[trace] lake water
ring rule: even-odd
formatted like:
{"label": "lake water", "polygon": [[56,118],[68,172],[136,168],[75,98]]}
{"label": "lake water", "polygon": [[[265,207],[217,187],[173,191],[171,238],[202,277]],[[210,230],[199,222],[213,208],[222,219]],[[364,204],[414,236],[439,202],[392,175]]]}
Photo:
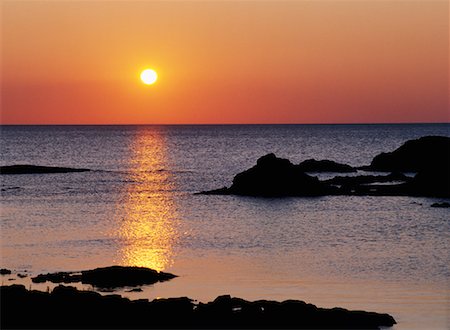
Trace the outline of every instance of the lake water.
{"label": "lake water", "polygon": [[[399,324],[393,329],[449,329],[450,302],[450,214],[449,209],[431,208],[431,203],[445,201],[437,198],[333,196],[313,198],[262,198],[194,195],[195,192],[229,186],[234,175],[254,165],[259,157],[270,152],[298,163],[308,158],[329,159],[354,165],[366,165],[380,152],[394,150],[407,140],[427,135],[450,135],[450,124],[416,125],[244,125],[220,126],[1,126],[1,165],[26,164],[88,168],[94,171],[78,173],[34,175],[1,175],[1,267],[32,274],[68,270],[80,270],[115,264],[146,266],[180,275],[177,279],[145,287],[142,293],[117,292],[132,298],[145,298],[187,296],[206,302],[224,293],[248,299],[299,299],[324,307],[341,307],[391,313]],[[47,285],[30,284],[29,279],[19,280],[35,288],[45,289]],[[1,279],[3,284],[16,283],[8,280],[7,276]]]}

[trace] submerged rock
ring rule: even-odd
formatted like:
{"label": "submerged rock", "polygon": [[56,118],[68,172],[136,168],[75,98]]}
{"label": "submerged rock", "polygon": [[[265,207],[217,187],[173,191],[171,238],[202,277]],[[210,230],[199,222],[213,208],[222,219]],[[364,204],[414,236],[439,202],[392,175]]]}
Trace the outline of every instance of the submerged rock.
{"label": "submerged rock", "polygon": [[239,329],[248,328],[321,329],[377,329],[381,326],[389,327],[397,323],[389,314],[360,311],[351,311],[341,308],[324,309],[302,301],[290,300],[280,302],[263,300],[252,302],[229,296],[221,296],[211,302],[195,304],[192,299],[186,297],[152,300],[130,300],[117,295],[102,296],[97,293],[89,291],[80,291],[72,287],[58,286],[51,292],[27,291],[23,285],[13,285],[0,287],[1,309],[1,328],[8,328],[116,328],[177,328],[182,329],[191,328],[228,328]]}
{"label": "submerged rock", "polygon": [[378,183],[393,182],[402,181],[406,182],[412,179],[399,172],[395,172],[388,175],[370,175],[348,176],[337,176],[331,179],[326,180],[322,181],[329,184],[347,186],[352,186],[364,184]]}
{"label": "submerged rock", "polygon": [[440,208],[450,208],[450,203],[446,202],[441,202],[443,203],[435,203],[431,204],[431,207]]}
{"label": "submerged rock", "polygon": [[140,267],[110,266],[111,267],[98,268],[91,270],[87,270],[79,272],[62,272],[45,274],[41,274],[32,278],[32,281],[36,283],[41,283],[47,281],[55,283],[72,283],[79,282],[92,285],[101,288],[110,288],[151,284],[158,282],[166,281],[176,277],[177,276],[169,273],[159,272],[150,268]]}
{"label": "submerged rock", "polygon": [[80,172],[91,171],[88,169],[77,168],[55,167],[44,166],[30,165],[11,165],[9,166],[0,166],[0,174],[35,174],[58,173]]}
{"label": "submerged rock", "polygon": [[361,169],[374,171],[389,171],[412,172],[416,172],[433,168],[435,166],[450,168],[450,138],[442,136],[426,136],[418,139],[408,141],[394,151],[380,154],[374,157],[370,165],[361,168]]}
{"label": "submerged rock", "polygon": [[304,161],[297,165],[297,169],[304,172],[310,172],[314,173],[321,172],[326,172],[345,173],[356,172],[357,170],[351,166],[346,164],[339,163],[329,160],[321,160],[309,159]]}

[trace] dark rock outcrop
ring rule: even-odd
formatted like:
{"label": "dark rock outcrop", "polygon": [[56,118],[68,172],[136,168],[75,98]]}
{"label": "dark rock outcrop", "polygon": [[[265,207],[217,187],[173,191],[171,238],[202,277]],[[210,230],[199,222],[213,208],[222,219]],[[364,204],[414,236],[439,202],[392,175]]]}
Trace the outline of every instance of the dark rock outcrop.
{"label": "dark rock outcrop", "polygon": [[77,168],[55,167],[42,166],[30,165],[12,165],[8,166],[0,166],[0,174],[38,174],[59,173],[82,172],[91,171],[88,169]]}
{"label": "dark rock outcrop", "polygon": [[222,296],[209,303],[194,304],[193,300],[186,297],[154,300],[150,302],[144,299],[131,301],[118,295],[103,296],[92,291],[79,291],[72,287],[58,286],[51,292],[27,291],[23,285],[14,285],[0,287],[1,307],[1,328],[58,328],[62,329],[73,328],[88,328],[92,329],[105,328],[176,328],[181,329],[204,328],[262,328],[271,329],[275,328],[294,329],[377,329],[381,326],[392,326],[396,323],[393,317],[387,314],[361,311],[351,311],[341,308],[323,309],[302,301],[290,300],[279,302],[262,300],[253,302],[227,296]]}
{"label": "dark rock outcrop", "polygon": [[287,159],[278,158],[272,153],[258,159],[256,166],[238,174],[234,177],[232,186],[229,188],[224,188],[208,193],[241,195],[270,197],[285,196],[319,196],[331,193],[332,188],[322,183],[315,177],[309,176],[300,170]]}
{"label": "dark rock outcrop", "polygon": [[450,138],[442,136],[426,136],[418,139],[408,141],[394,151],[380,154],[374,157],[374,158],[369,166],[360,167],[361,169],[373,171],[386,171],[390,172],[394,171],[407,172],[418,172],[422,170],[426,170],[431,169],[435,166],[450,168]]}
{"label": "dark rock outcrop", "polygon": [[47,281],[55,283],[70,283],[81,282],[81,273],[69,272],[56,272],[58,273],[54,273],[40,274],[35,277],[32,277],[32,282],[37,283],[43,283]]}
{"label": "dark rock outcrop", "polygon": [[11,270],[5,268],[1,268],[3,269],[0,269],[0,275],[7,275],[11,274]]}
{"label": "dark rock outcrop", "polygon": [[450,197],[450,164],[440,163],[427,165],[429,166],[420,170],[410,182],[405,184],[404,186],[408,193],[408,195],[418,196],[441,197]]}
{"label": "dark rock outcrop", "polygon": [[197,195],[230,195],[232,194],[227,186],[221,188],[207,191],[203,191],[195,193]]}
{"label": "dark rock outcrop", "polygon": [[340,176],[327,180],[321,181],[318,178],[310,176],[300,170],[298,165],[293,165],[289,160],[278,158],[273,154],[269,154],[258,159],[257,165],[250,169],[236,175],[230,188],[225,187],[215,190],[199,193],[210,195],[228,195],[226,194],[271,197],[294,196],[313,196],[336,195],[404,195],[406,189],[397,185],[369,185],[372,183],[378,183],[398,181],[402,181],[406,182],[411,179],[400,173],[393,173],[389,175],[378,176],[370,175],[346,177]]}
{"label": "dark rock outcrop", "polygon": [[62,272],[45,274],[41,274],[31,279],[35,283],[41,283],[47,281],[55,283],[72,283],[79,282],[92,285],[99,288],[111,288],[149,284],[153,284],[159,282],[166,281],[176,277],[177,276],[169,273],[159,272],[149,268],[139,267],[109,266],[111,267],[98,268],[91,270],[87,270],[79,272]]}
{"label": "dark rock outcrop", "polygon": [[438,208],[450,208],[450,203],[446,202],[441,202],[443,203],[435,203],[431,204],[431,207]]}
{"label": "dark rock outcrop", "polygon": [[[323,170],[354,169],[345,164],[333,163],[328,167],[329,161],[319,161],[309,160],[298,165],[293,165],[289,160],[278,158],[273,154],[266,155],[258,159],[256,166],[236,175],[230,188],[226,187],[211,191],[201,192],[201,194],[228,195],[226,194],[270,197],[293,196],[355,195],[398,196],[450,197],[450,137],[429,136],[414,140],[408,141],[398,149],[390,153],[383,153],[375,157],[370,166],[361,167],[360,169],[375,171],[394,171],[390,175],[384,176],[365,175],[350,177],[339,176],[328,180],[321,181],[317,178],[303,173],[306,169],[310,171],[322,169]],[[413,178],[406,177],[402,172],[417,172]],[[385,185],[379,183],[401,181],[401,183]]]}
{"label": "dark rock outcrop", "polygon": [[315,173],[324,172],[345,173],[356,172],[357,170],[351,166],[346,164],[339,163],[329,160],[321,160],[309,159],[304,161],[297,165],[297,169],[304,172],[308,172]]}

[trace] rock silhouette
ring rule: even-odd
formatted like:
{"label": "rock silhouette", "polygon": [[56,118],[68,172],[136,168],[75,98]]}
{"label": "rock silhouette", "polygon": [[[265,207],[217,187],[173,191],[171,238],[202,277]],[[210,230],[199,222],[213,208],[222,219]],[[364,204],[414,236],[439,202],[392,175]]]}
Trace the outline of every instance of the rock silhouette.
{"label": "rock silhouette", "polygon": [[435,203],[431,204],[431,207],[440,208],[450,208],[450,203],[446,202],[441,202],[443,203]]}
{"label": "rock silhouette", "polygon": [[370,165],[361,168],[365,170],[378,171],[383,171],[418,172],[422,170],[430,169],[436,165],[448,168],[450,167],[450,138],[442,136],[427,136],[417,139],[408,141],[394,151],[380,154],[374,157]]}
{"label": "rock silhouette", "polygon": [[410,182],[404,185],[409,195],[419,196],[442,197],[450,197],[450,164],[442,163],[438,163],[434,164],[430,164],[426,167],[421,169]]}
{"label": "rock silhouette", "polygon": [[75,168],[57,167],[42,166],[32,165],[11,165],[9,166],[0,166],[0,174],[36,174],[59,173],[82,172],[91,171],[88,169]]}
{"label": "rock silhouette", "polygon": [[0,287],[1,307],[1,328],[88,328],[92,329],[105,328],[176,328],[180,329],[193,328],[224,328],[237,329],[252,328],[317,329],[331,328],[336,329],[377,329],[381,326],[392,326],[396,323],[393,317],[387,314],[361,311],[351,311],[340,308],[324,309],[301,301],[291,300],[280,302],[262,300],[253,302],[227,296],[221,296],[209,303],[194,304],[193,300],[186,297],[154,300],[150,302],[145,299],[131,301],[118,295],[103,296],[91,291],[80,291],[75,288],[60,285],[51,292],[27,291],[23,285],[13,285]]}
{"label": "rock silhouette", "polygon": [[357,170],[351,166],[347,164],[338,163],[330,160],[321,160],[309,159],[300,163],[297,167],[298,170],[305,172],[317,173],[320,172],[326,172],[345,173],[356,172]]}
{"label": "rock silhouette", "polygon": [[[289,160],[278,158],[273,154],[266,155],[258,159],[256,166],[236,175],[230,188],[225,187],[215,190],[199,193],[225,195],[227,194],[270,197],[299,196],[350,195],[403,196],[450,197],[450,138],[435,136],[430,136],[408,141],[398,149],[390,153],[383,153],[375,157],[370,166],[359,167],[360,169],[374,171],[394,171],[394,173],[382,176],[366,175],[347,177],[338,176],[328,180],[321,181],[317,178],[303,173],[306,167],[309,171],[323,169],[347,170],[355,169],[348,165],[336,163],[329,161],[319,161],[309,160],[298,165],[293,165]],[[412,172],[418,173],[412,178],[406,176],[401,172]],[[396,182],[394,184],[380,184],[380,183]]]}
{"label": "rock silhouette", "polygon": [[0,269],[0,275],[7,275],[11,274],[11,270],[5,268],[1,268],[3,269]]}
{"label": "rock silhouette", "polygon": [[79,272],[62,272],[45,274],[41,274],[31,279],[35,283],[42,283],[48,281],[55,283],[72,283],[79,282],[92,285],[99,288],[111,288],[149,284],[153,284],[159,282],[166,281],[176,277],[177,276],[169,273],[159,272],[149,268],[139,267],[109,266],[111,267],[98,268],[91,270],[87,270]]}
{"label": "rock silhouette", "polygon": [[224,188],[220,190],[209,192],[209,193],[245,195],[270,197],[283,196],[320,196],[329,193],[332,188],[322,183],[315,177],[309,176],[300,170],[287,159],[278,158],[272,153],[258,159],[256,166],[238,174],[234,178],[232,186],[228,189]]}

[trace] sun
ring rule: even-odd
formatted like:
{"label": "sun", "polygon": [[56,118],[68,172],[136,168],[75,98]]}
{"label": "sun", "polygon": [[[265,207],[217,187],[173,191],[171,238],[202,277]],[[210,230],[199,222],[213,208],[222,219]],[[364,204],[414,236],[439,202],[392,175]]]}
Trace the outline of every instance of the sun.
{"label": "sun", "polygon": [[145,70],[141,72],[140,77],[143,83],[149,85],[153,84],[157,81],[158,77],[157,72],[151,69],[145,69]]}

